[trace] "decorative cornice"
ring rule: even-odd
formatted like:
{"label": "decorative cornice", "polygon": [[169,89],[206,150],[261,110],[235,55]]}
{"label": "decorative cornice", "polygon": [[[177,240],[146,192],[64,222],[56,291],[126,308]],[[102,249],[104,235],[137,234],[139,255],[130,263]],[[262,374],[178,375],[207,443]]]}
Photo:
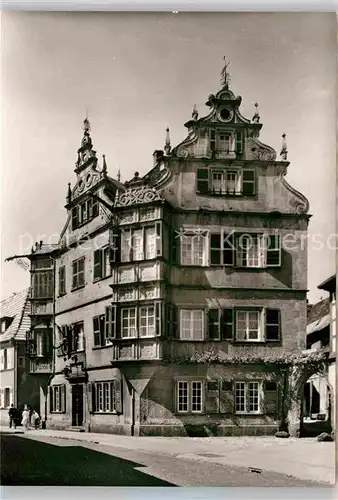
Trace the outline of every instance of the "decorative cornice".
{"label": "decorative cornice", "polygon": [[165,201],[157,190],[153,187],[145,186],[137,188],[131,188],[124,192],[118,194],[115,203],[115,207],[122,207],[152,202],[157,201]]}
{"label": "decorative cornice", "polygon": [[291,205],[295,210],[297,214],[301,214],[301,215],[309,213],[308,212],[310,207],[308,199],[301,193],[294,188],[286,181],[285,176],[286,175],[282,175],[281,177],[281,181],[287,190],[293,194],[295,198],[292,199],[290,203]]}

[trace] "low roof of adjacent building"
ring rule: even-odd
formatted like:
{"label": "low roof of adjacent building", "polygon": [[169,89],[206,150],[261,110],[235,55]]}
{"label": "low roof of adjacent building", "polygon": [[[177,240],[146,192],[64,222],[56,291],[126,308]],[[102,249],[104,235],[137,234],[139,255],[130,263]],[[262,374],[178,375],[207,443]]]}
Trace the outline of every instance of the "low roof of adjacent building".
{"label": "low roof of adjacent building", "polygon": [[334,275],[332,276],[321,283],[318,287],[318,288],[326,291],[331,292],[335,291],[336,287],[336,275]]}
{"label": "low roof of adjacent building", "polygon": [[14,293],[10,296],[0,302],[0,320],[7,319],[8,321],[8,326],[4,332],[0,334],[0,342],[4,342],[13,339],[25,341],[26,337],[26,333],[30,326],[30,319],[29,315],[30,311],[29,294],[29,288],[18,293]]}
{"label": "low roof of adjacent building", "polygon": [[307,335],[316,331],[320,331],[321,330],[329,325],[331,320],[330,309],[330,298],[326,298],[313,305],[308,306],[307,317]]}

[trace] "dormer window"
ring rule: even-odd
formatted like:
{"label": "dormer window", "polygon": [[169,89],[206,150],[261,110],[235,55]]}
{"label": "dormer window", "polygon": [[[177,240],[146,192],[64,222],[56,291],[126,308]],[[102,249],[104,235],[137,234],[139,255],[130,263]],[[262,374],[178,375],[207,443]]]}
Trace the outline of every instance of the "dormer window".
{"label": "dormer window", "polygon": [[5,317],[1,318],[1,323],[0,325],[1,329],[1,333],[4,333],[10,325],[12,323],[13,319],[14,318],[8,317]]}

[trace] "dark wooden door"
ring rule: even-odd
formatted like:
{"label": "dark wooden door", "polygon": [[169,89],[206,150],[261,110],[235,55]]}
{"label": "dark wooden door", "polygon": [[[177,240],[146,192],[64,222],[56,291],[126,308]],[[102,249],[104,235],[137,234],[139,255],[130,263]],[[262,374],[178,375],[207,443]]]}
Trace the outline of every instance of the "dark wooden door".
{"label": "dark wooden door", "polygon": [[83,395],[83,386],[84,385],[81,384],[77,385],[73,385],[72,390],[72,426],[80,426],[80,428],[83,424],[83,412],[84,414],[83,407],[84,400]]}

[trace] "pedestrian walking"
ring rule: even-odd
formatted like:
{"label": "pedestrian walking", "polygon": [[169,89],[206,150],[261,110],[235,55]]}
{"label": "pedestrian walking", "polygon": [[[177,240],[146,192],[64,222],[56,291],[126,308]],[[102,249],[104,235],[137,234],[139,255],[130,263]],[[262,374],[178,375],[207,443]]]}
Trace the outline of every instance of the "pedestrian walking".
{"label": "pedestrian walking", "polygon": [[8,412],[9,418],[9,426],[11,429],[13,425],[15,431],[16,428],[16,425],[17,409],[15,408],[13,403],[12,403]]}
{"label": "pedestrian walking", "polygon": [[28,430],[29,426],[30,416],[30,412],[26,404],[24,407],[24,409],[22,415],[22,422],[21,422],[24,428],[24,430]]}
{"label": "pedestrian walking", "polygon": [[40,424],[40,417],[37,411],[35,410],[32,411],[31,419],[31,423],[33,427],[33,428],[38,429]]}

